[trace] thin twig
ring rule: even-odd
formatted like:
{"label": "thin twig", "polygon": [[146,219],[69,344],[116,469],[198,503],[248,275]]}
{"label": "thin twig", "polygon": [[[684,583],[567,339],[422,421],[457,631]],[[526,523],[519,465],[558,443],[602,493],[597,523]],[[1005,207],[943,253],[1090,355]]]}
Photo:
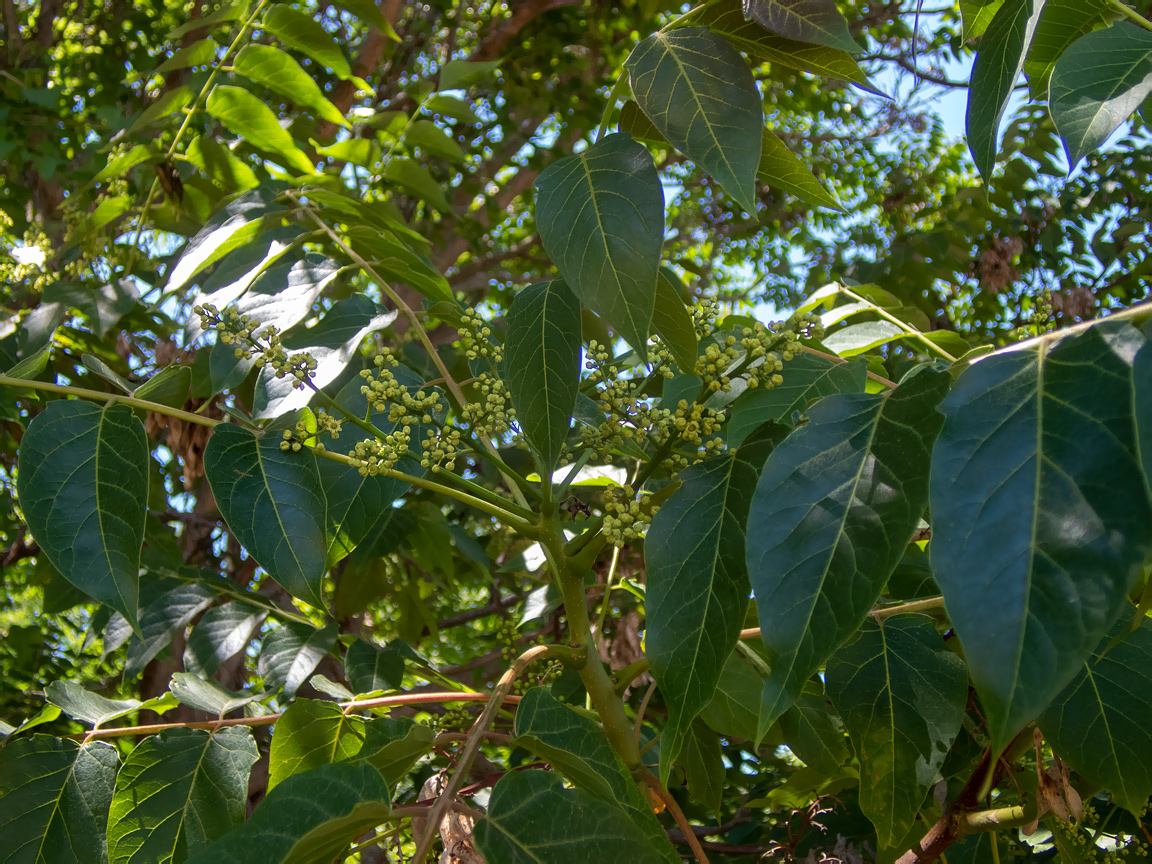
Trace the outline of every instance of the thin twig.
{"label": "thin twig", "polygon": [[690,824],[673,797],[663,787],[659,780],[649,772],[644,772],[641,776],[642,780],[647,783],[654,793],[664,804],[675,820],[699,864],[709,864],[709,860],[704,851]]}
{"label": "thin twig", "polygon": [[634,738],[637,748],[639,748],[643,722],[647,707],[652,696],[657,687],[657,683],[654,679],[647,689],[638,710],[634,726]]}

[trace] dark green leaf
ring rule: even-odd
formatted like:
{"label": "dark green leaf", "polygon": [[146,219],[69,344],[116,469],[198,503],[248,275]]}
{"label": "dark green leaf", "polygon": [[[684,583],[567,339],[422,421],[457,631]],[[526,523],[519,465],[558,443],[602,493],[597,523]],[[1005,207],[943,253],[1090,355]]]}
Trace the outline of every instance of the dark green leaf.
{"label": "dark green leaf", "polygon": [[277,722],[270,755],[268,789],[273,789],[289,777],[326,764],[351,761],[359,755],[364,744],[364,718],[354,715],[348,715],[335,702],[307,699],[300,699],[293,702]]}
{"label": "dark green leaf", "polygon": [[238,0],[238,2],[224,4],[214,11],[186,22],[172,29],[166,37],[169,42],[175,42],[187,33],[212,28],[219,24],[243,20],[248,13],[249,0]]}
{"label": "dark green leaf", "polygon": [[345,670],[347,678],[355,693],[360,694],[398,689],[402,683],[404,671],[404,657],[394,646],[378,647],[358,638],[348,648],[345,658]]}
{"label": "dark green leaf", "polygon": [[793,411],[804,413],[812,402],[835,393],[863,392],[865,388],[867,365],[862,359],[846,363],[835,363],[812,354],[800,353],[786,363],[782,374],[783,384],[769,388],[763,386],[744,391],[731,405],[727,430],[729,447],[739,446],[748,435],[765,422],[772,421],[790,423]]}
{"label": "dark green leaf", "polygon": [[1023,68],[1028,78],[1031,91],[1038,98],[1046,98],[1051,74],[1057,60],[1071,44],[1085,34],[1106,25],[1114,10],[1108,0],[1046,0],[1038,22]]}
{"label": "dark green leaf", "polygon": [[947,418],[932,458],[932,563],[987,717],[994,752],[998,752],[1074,678],[1115,619],[1148,554],[1152,515],[1135,453],[1131,407],[1131,364],[1144,339],[1135,328],[1102,324],[1075,336],[1045,340],[1026,350],[999,353],[980,360],[963,372],[941,407]]}
{"label": "dark green leaf", "polygon": [[244,821],[250,770],[259,757],[250,728],[238,726],[221,729],[213,733],[188,729],[171,729],[144,740],[132,751],[119,774],[108,823],[108,851],[111,864],[161,864],[182,861]]}
{"label": "dark green leaf", "polygon": [[173,638],[178,634],[182,635],[188,623],[198,614],[209,606],[216,597],[216,593],[204,585],[194,583],[181,585],[167,592],[140,610],[139,621],[142,636],[133,636],[129,642],[124,670],[125,679],[132,679],[139,675],[147,664],[172,642]]}
{"label": "dark green leaf", "polygon": [[313,864],[330,861],[354,838],[387,819],[390,810],[388,789],[378,771],[365,762],[329,764],[289,778],[269,793],[245,823],[188,860],[186,864]]}
{"label": "dark green leaf", "polygon": [[163,76],[170,72],[191,67],[209,65],[214,59],[218,45],[212,38],[203,38],[176,51],[164,62],[154,70],[153,75]]}
{"label": "dark green leaf", "polygon": [[332,71],[341,79],[352,78],[352,71],[347,59],[339,46],[318,20],[285,4],[275,4],[265,13],[262,26],[286,45],[299,51]]}
{"label": "dark green leaf", "polygon": [[646,614],[646,652],[668,708],[668,722],[662,733],[660,774],[665,785],[692,720],[712,700],[719,674],[736,644],[747,611],[750,589],[745,562],[745,524],[760,472],[773,447],[787,434],[787,427],[773,425],[754,435],[734,454],[717,457],[685,469],[679,476],[683,485],[664,502],[653,519],[644,547],[647,571]]}
{"label": "dark green leaf", "polygon": [[782,714],[779,720],[780,731],[784,742],[806,765],[826,775],[833,776],[841,773],[850,755],[847,740],[836,716],[830,709],[830,704],[824,695],[806,690],[789,709]]}
{"label": "dark green leaf", "polygon": [[1052,71],[1049,94],[1051,116],[1064,143],[1070,170],[1088,153],[1100,147],[1143,102],[1152,90],[1152,32],[1132,23],[1122,22],[1081,37],[1058,58]]}
{"label": "dark green leaf", "polygon": [[[352,360],[365,337],[390,325],[396,317],[397,312],[387,310],[362,293],[337,301],[315,326],[284,339],[283,344],[288,353],[306,352],[316,361],[311,380],[315,387],[324,388],[336,380]],[[258,420],[273,418],[304,407],[311,401],[314,391],[310,388],[294,387],[294,379],[287,377],[277,379],[272,368],[265,366],[258,381],[253,399],[253,418]],[[290,288],[285,293],[291,296],[296,289]]]}
{"label": "dark green leaf", "polygon": [[316,606],[323,606],[322,581],[326,568],[326,503],[314,454],[307,448],[298,453],[280,450],[280,441],[271,435],[258,439],[250,432],[228,424],[216,426],[204,453],[205,472],[222,515],[237,538],[268,573],[292,594]]}
{"label": "dark green leaf", "polygon": [[241,601],[232,601],[209,610],[192,629],[185,646],[183,657],[185,669],[201,677],[208,678],[215,674],[222,664],[247,646],[254,633],[268,614],[267,610],[255,605]]}
{"label": "dark green leaf", "polygon": [[499,65],[499,61],[470,61],[455,59],[447,62],[441,68],[439,78],[439,90],[446,91],[466,88],[474,84],[479,83],[489,76]]}
{"label": "dark green leaf", "polygon": [[139,293],[129,280],[113,280],[99,285],[56,282],[45,288],[43,296],[45,302],[60,302],[77,310],[86,317],[101,339],[128,313],[139,304]]}
{"label": "dark green leaf", "polygon": [[794,40],[812,43],[856,54],[862,50],[852,37],[847,22],[837,7],[835,0],[743,0],[744,15],[747,19],[755,21],[770,31]]}
{"label": "dark green leaf", "polygon": [[103,741],[90,742],[82,746],[74,741],[38,735],[9,741],[0,751],[0,834],[4,839],[2,855],[5,864],[24,862],[52,862],[56,864],[86,864],[105,860],[105,829],[119,762],[116,748]]}
{"label": "dark green leaf", "polygon": [[321,629],[315,629],[302,624],[286,623],[264,638],[258,661],[258,671],[268,688],[284,688],[283,700],[289,700],[315,669],[321,660],[334,646],[337,628],[333,622]]}
{"label": "dark green leaf", "polygon": [[376,270],[406,283],[432,301],[447,301],[456,305],[453,291],[442,274],[436,270],[422,252],[418,252],[393,233],[366,226],[354,226],[346,232],[351,246],[373,264]]}
{"label": "dark green leaf", "polygon": [[417,723],[409,718],[382,717],[366,721],[364,745],[360,755],[380,771],[389,786],[393,786],[406,776],[413,764],[432,749],[436,732],[429,726]]}
{"label": "dark green leaf", "polygon": [[93,598],[122,613],[130,623],[136,620],[139,562],[143,542],[148,489],[148,444],[140,422],[128,407],[114,405],[102,408],[89,402],[55,400],[42,412],[33,418],[20,444],[17,486],[20,504],[32,534],[51,563],[68,581]]}
{"label": "dark green leaf", "polygon": [[476,825],[474,831],[475,846],[487,860],[504,864],[568,864],[574,861],[626,861],[636,864],[665,861],[664,857],[625,811],[580,789],[564,789],[561,778],[554,774],[535,770],[506,773],[493,788],[487,818]]}
{"label": "dark green leaf", "polygon": [[510,394],[518,423],[543,463],[545,472],[551,472],[557,463],[569,429],[579,383],[581,348],[581,328],[580,303],[561,280],[528,286],[517,294],[508,310],[505,346],[505,366]]}
{"label": "dark green leaf", "polygon": [[1134,360],[1132,369],[1133,409],[1135,425],[1137,457],[1143,472],[1147,488],[1152,497],[1152,343],[1148,342],[1139,350]]}
{"label": "dark green leaf", "polygon": [[558,160],[543,171],[537,180],[536,218],[543,245],[567,284],[585,306],[602,315],[641,356],[646,358],[646,344],[652,318],[664,224],[663,190],[650,153],[627,135],[617,134],[607,136],[579,154]]}
{"label": "dark green leaf", "polygon": [[366,23],[374,27],[395,41],[399,41],[399,37],[382,12],[375,0],[336,0],[336,4],[352,13]]}
{"label": "dark green leaf", "polygon": [[684,736],[683,747],[678,762],[685,770],[686,782],[690,795],[714,814],[719,812],[722,801],[725,779],[725,769],[719,735],[699,719],[695,719]]}
{"label": "dark green leaf", "polygon": [[404,135],[404,141],[408,146],[421,148],[426,154],[443,158],[457,164],[462,164],[466,162],[467,156],[459,144],[442,129],[433,122],[426,120],[417,120],[409,126]]}
{"label": "dark green leaf", "polygon": [[192,377],[190,367],[174,365],[164,368],[137,387],[132,394],[135,398],[142,399],[177,409],[183,408],[189,397]]}
{"label": "dark green leaf", "polygon": [[133,167],[145,163],[159,160],[162,156],[153,149],[143,144],[137,144],[125,153],[108,162],[103,169],[95,175],[92,182],[100,183],[123,176]]}
{"label": "dark green leaf", "polygon": [[966,135],[973,158],[986,183],[990,180],[996,159],[1000,122],[1020,72],[1043,4],[1043,0],[1006,0],[993,17],[980,42],[971,76],[966,121]]}
{"label": "dark green leaf", "polygon": [[635,100],[665,139],[711,175],[748,213],[756,213],[755,180],[760,159],[763,122],[762,101],[748,65],[725,38],[705,27],[691,27],[658,32],[640,42],[626,61]]}
{"label": "dark green leaf", "polygon": [[698,342],[692,315],[687,308],[679,290],[680,281],[668,267],[661,266],[658,278],[652,320],[652,330],[664,342],[681,371],[690,374],[694,369],[698,351]]}
{"label": "dark green leaf", "polygon": [[189,163],[195,166],[221,190],[227,193],[250,190],[259,185],[259,181],[250,167],[243,162],[228,148],[210,136],[204,135],[192,139],[184,154]]}
{"label": "dark green leaf", "polygon": [[1149,747],[1147,718],[1152,715],[1152,621],[1140,614],[1137,628],[1126,614],[1089,657],[1074,680],[1053,701],[1039,718],[1038,725],[1056,753],[1085,778],[1106,788],[1121,805],[1138,817],[1152,791],[1152,751]]}
{"label": "dark green leaf", "polygon": [[871,619],[827,661],[826,681],[828,693],[842,716],[860,763],[860,807],[876,827],[880,846],[893,847],[908,834],[946,756],[959,732],[968,697],[967,677],[962,659],[946,648],[931,618],[919,615],[897,615],[878,623]]}
{"label": "dark green leaf", "polygon": [[924,366],[895,390],[879,394],[843,394],[825,397],[809,413],[809,423],[793,433],[771,454],[760,478],[748,521],[747,561],[761,624],[761,637],[770,654],[771,675],[765,683],[757,737],[761,737],[798,696],[809,677],[861,624],[903,553],[923,513],[928,495],[929,456],[941,422],[936,407],[951,381],[947,373]]}
{"label": "dark green leaf", "polygon": [[73,682],[56,681],[49,684],[45,690],[45,699],[50,703],[57,706],[66,714],[74,719],[90,724],[94,727],[137,710],[141,703],[137,700],[113,700],[85,690],[82,686]]}
{"label": "dark green leaf", "polygon": [[384,179],[404,187],[421,199],[443,213],[449,212],[450,206],[443,189],[424,165],[410,158],[390,158],[385,166],[383,173]]}
{"label": "dark green leaf", "polygon": [[291,56],[273,47],[249,43],[237,54],[233,64],[237,72],[300,105],[312,109],[320,118],[340,126],[348,127],[349,123],[342,114],[324,95],[311,76],[307,74]]}
{"label": "dark green leaf", "polygon": [[194,95],[189,87],[185,85],[181,85],[165,92],[142,112],[129,129],[130,133],[141,129],[156,121],[160,120],[180,111],[194,101]]}
{"label": "dark green leaf", "polygon": [[844,210],[839,201],[825,189],[804,161],[794,153],[770,130],[764,128],[761,154],[756,176],[766,185],[796,196],[809,205]]}
{"label": "dark green leaf", "polygon": [[[307,155],[296,146],[291,136],[278,122],[276,116],[266,104],[246,90],[235,86],[218,84],[213,89],[206,102],[206,110],[232,132],[243,138],[253,147],[281,158],[284,166],[303,174],[311,174],[316,168]],[[287,7],[277,6],[281,10]]]}
{"label": "dark green leaf", "polygon": [[727,659],[717,681],[715,694],[707,706],[701,711],[700,716],[710,727],[725,736],[748,740],[756,740],[758,717],[758,707],[763,688],[763,680],[754,668],[737,652],[733,652]]}

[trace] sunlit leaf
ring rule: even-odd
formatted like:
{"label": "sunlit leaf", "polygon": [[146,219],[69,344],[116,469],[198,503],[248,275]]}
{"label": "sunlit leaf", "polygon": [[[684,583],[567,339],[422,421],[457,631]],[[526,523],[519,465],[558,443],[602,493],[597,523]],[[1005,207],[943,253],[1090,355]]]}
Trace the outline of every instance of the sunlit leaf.
{"label": "sunlit leaf", "polygon": [[343,115],[324,95],[311,76],[306,73],[292,57],[280,50],[267,46],[249,43],[236,55],[233,65],[237,72],[300,105],[312,109],[319,118],[344,127],[350,126]]}
{"label": "sunlit leaf", "polygon": [[286,4],[275,4],[268,9],[263,18],[262,27],[286,45],[299,51],[332,71],[341,79],[352,78],[352,70],[342,50],[333,37],[326,31],[318,20]]}
{"label": "sunlit leaf", "polygon": [[211,91],[205,105],[207,111],[231,131],[245,139],[252,147],[283,159],[283,165],[304,174],[313,173],[315,166],[307,155],[296,146],[290,134],[280,126],[275,115],[268,106],[246,90],[235,86],[218,84]]}
{"label": "sunlit leaf", "polygon": [[257,665],[259,673],[268,688],[283,688],[285,701],[290,699],[316,668],[320,661],[331,649],[335,642],[336,626],[334,622],[322,628],[318,629],[295,623],[287,623],[268,634],[264,639]]}
{"label": "sunlit leaf", "polygon": [[232,601],[216,607],[205,613],[192,629],[185,646],[183,657],[185,669],[202,677],[211,677],[222,664],[245,648],[256,630],[268,614],[267,610],[253,604],[240,601]]}
{"label": "sunlit leaf", "polygon": [[755,21],[767,29],[782,36],[804,42],[808,42],[853,53],[863,51],[850,34],[847,22],[837,7],[835,0],[743,0],[743,9],[745,18]]}

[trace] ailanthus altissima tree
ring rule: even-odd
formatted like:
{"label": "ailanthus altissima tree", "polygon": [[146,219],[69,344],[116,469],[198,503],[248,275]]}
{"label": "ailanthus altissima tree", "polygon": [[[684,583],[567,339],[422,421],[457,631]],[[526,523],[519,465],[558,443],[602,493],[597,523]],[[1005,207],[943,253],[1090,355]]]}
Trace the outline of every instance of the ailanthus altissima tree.
{"label": "ailanthus altissima tree", "polygon": [[[112,3],[99,11],[5,2],[6,232],[23,237],[10,251],[0,357],[6,483],[4,742],[0,748],[0,862],[234,863],[446,860],[502,862],[771,860],[1134,861],[1148,856],[1152,773],[1152,590],[1152,305],[1131,302],[1142,264],[1107,297],[1110,316],[1055,330],[1039,311],[1065,293],[1014,311],[845,279],[815,291],[775,322],[733,308],[704,278],[710,249],[732,250],[783,199],[805,214],[834,209],[861,178],[820,180],[773,110],[779,90],[875,92],[860,55],[914,40],[915,17],[805,0],[626,5],[252,2]],[[976,40],[966,140],[991,196],[1020,166],[997,166],[1000,124],[1021,74],[1075,166],[1126,122],[1138,133],[1152,65],[1152,22],[1124,2],[961,2],[963,38]],[[666,200],[674,178],[704,190],[697,201]]]}

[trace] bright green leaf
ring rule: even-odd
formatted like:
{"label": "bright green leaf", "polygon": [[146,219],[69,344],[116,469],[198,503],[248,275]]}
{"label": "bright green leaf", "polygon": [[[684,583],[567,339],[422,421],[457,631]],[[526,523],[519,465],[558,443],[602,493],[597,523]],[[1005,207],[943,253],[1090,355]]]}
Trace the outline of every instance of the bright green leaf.
{"label": "bright green leaf", "polygon": [[205,473],[222,515],[237,538],[269,574],[293,595],[319,607],[324,605],[321,584],[326,568],[326,504],[315,457],[307,447],[299,453],[280,450],[281,439],[270,435],[258,439],[251,432],[229,424],[216,426],[204,454]]}
{"label": "bright green leaf", "polygon": [[108,853],[111,864],[164,864],[184,860],[244,821],[250,770],[259,757],[250,728],[238,726],[224,728],[212,733],[188,729],[171,729],[144,740],[132,751],[118,775],[108,823]]}
{"label": "bright green leaf", "polygon": [[234,86],[221,84],[214,87],[207,99],[206,110],[232,132],[243,138],[255,148],[281,158],[284,166],[303,174],[312,174],[316,167],[306,154],[297,147],[291,136],[279,123],[275,115],[267,105],[246,90]]}
{"label": "bright green leaf", "polygon": [[1087,33],[1104,26],[1115,12],[1114,7],[1106,0],[1046,0],[1035,30],[1023,69],[1029,80],[1029,86],[1034,96],[1042,99],[1046,96],[1052,70],[1059,58],[1070,45]]}
{"label": "bright green leaf", "polygon": [[962,18],[963,28],[962,35],[965,40],[975,39],[983,35],[998,11],[1004,4],[1005,0],[959,0],[959,5]]}
{"label": "bright green leaf", "polygon": [[761,737],[799,695],[806,681],[832,652],[857,630],[904,552],[927,503],[929,459],[941,421],[936,406],[951,382],[947,373],[924,366],[893,391],[880,394],[844,394],[825,397],[809,413],[809,421],[773,451],[761,475],[748,520],[747,561],[761,625],[761,637],[770,655],[771,676],[765,683],[757,737]]}
{"label": "bright green leaf", "polygon": [[705,170],[749,213],[756,213],[755,180],[760,161],[763,121],[761,98],[748,65],[725,39],[704,26],[658,32],[640,42],[626,61],[635,100],[665,139]]}
{"label": "bright green leaf", "polygon": [[832,352],[842,357],[851,357],[865,352],[896,339],[904,338],[907,331],[885,320],[848,325],[834,331],[823,339],[824,345]]}
{"label": "bright green leaf", "polygon": [[382,275],[391,276],[406,283],[432,301],[445,301],[455,304],[454,294],[446,279],[430,262],[424,253],[416,250],[394,233],[367,226],[355,226],[347,231],[348,240],[353,249],[366,258]]}
{"label": "bright green leaf", "polygon": [[318,148],[317,152],[321,155],[340,162],[347,162],[364,168],[375,174],[375,168],[379,164],[382,154],[380,146],[373,140],[366,138],[348,138],[327,146]]}
{"label": "bright green leaf", "polygon": [[581,318],[579,301],[562,280],[531,285],[517,293],[508,311],[505,345],[505,366],[508,385],[517,420],[528,440],[539,455],[546,471],[551,472],[559,459],[570,425],[579,383],[581,350]]}
{"label": "bright green leaf", "polygon": [[88,402],[59,400],[50,402],[43,412],[33,418],[20,444],[17,486],[20,504],[33,536],[54,567],[74,586],[135,622],[138,597],[139,563],[144,534],[148,488],[148,446],[142,425],[128,407],[115,405],[101,407]]}
{"label": "bright green leaf", "polygon": [[162,157],[154,149],[145,145],[140,144],[135,146],[130,150],[107,163],[93,178],[93,182],[98,183],[121,177],[134,167],[140,164],[157,160]]}
{"label": "bright green leaf", "polygon": [[218,187],[225,192],[244,191],[254,188],[260,183],[251,168],[234,155],[230,149],[209,136],[197,136],[189,143],[185,156],[190,164],[194,165]]}
{"label": "bright green leaf", "polygon": [[1078,335],[1044,340],[1028,349],[999,353],[979,360],[962,373],[941,408],[947,418],[933,453],[931,478],[932,564],[987,717],[993,752],[1000,752],[1078,673],[1114,621],[1149,552],[1152,515],[1135,451],[1131,402],[1131,363],[1144,340],[1138,331],[1123,323],[1098,325]]}
{"label": "bright green leaf", "polygon": [[146,381],[136,387],[132,394],[136,398],[178,409],[183,408],[189,397],[192,377],[190,366],[171,365],[162,369]]}
{"label": "bright green leaf", "polygon": [[962,659],[947,649],[931,618],[920,615],[898,615],[879,623],[868,619],[857,633],[828,659],[826,674],[827,690],[844,721],[860,762],[860,807],[876,827],[881,847],[895,847],[911,830],[939,770],[960,729],[968,698],[967,677]]}
{"label": "bright green leaf", "polygon": [[299,51],[335,73],[339,77],[346,80],[352,78],[352,71],[347,59],[334,38],[324,29],[319,20],[285,4],[277,4],[270,7],[263,17],[262,27],[286,45]]}
{"label": "bright green leaf", "polygon": [[661,265],[659,273],[652,317],[652,330],[664,342],[681,371],[691,373],[694,368],[698,352],[698,340],[691,312],[686,307],[679,289],[680,281],[667,266]]}
{"label": "bright green leaf", "polygon": [[714,458],[685,469],[679,476],[683,484],[663,503],[651,522],[644,549],[647,572],[646,613],[646,652],[668,708],[668,721],[662,735],[660,773],[665,785],[693,718],[712,700],[720,673],[736,643],[746,615],[750,590],[745,561],[745,525],[760,471],[773,448],[787,433],[787,428],[773,424],[753,436],[735,453]]}
{"label": "bright green leaf", "polygon": [[10,741],[0,751],[0,836],[4,837],[3,861],[7,864],[50,862],[54,864],[85,864],[105,860],[105,829],[119,762],[117,749],[106,742],[94,741],[81,745],[74,741],[37,735]]}
{"label": "bright green leaf", "polygon": [[1152,90],[1152,31],[1128,22],[1122,22],[1113,26],[1087,34],[1076,41],[1057,60],[1052,72],[1049,91],[1049,105],[1053,121],[1064,143],[1070,170],[1088,153],[1100,147],[1141,105]]}
{"label": "bright green leaf", "polygon": [[436,735],[432,727],[415,722],[410,718],[381,717],[366,721],[364,745],[360,755],[381,772],[389,786],[393,786],[405,777],[415,763],[432,749]]}
{"label": "bright green leaf", "polygon": [[770,130],[764,128],[761,155],[756,175],[764,184],[796,196],[810,205],[843,210],[838,200],[826,190],[807,165],[797,156]]}
{"label": "bright green leaf", "polygon": [[154,70],[153,75],[166,75],[170,72],[192,67],[211,64],[215,58],[217,43],[212,38],[204,38],[183,47],[173,53],[159,66]]}
{"label": "bright green leaf", "polygon": [[799,41],[817,44],[851,53],[857,53],[863,50],[852,37],[847,23],[834,0],[743,0],[744,15],[747,19],[755,21],[765,28],[782,36]]}
{"label": "bright green leaf", "polygon": [[363,21],[379,30],[395,42],[401,39],[392,26],[384,16],[376,0],[336,0],[336,4],[355,15]]}
{"label": "bright green leaf", "polygon": [[1044,0],[1006,0],[996,13],[981,40],[974,63],[970,84],[966,120],[966,135],[973,158],[986,183],[990,181],[996,159],[1000,123],[1023,64]]}
{"label": "bright green leaf", "polygon": [[421,199],[443,213],[447,213],[451,209],[442,187],[432,176],[428,169],[415,160],[406,158],[393,158],[388,160],[383,173],[384,179],[404,187]]}
{"label": "bright green leaf", "polygon": [[85,690],[81,685],[73,682],[56,681],[49,684],[45,690],[45,700],[58,707],[66,714],[74,719],[97,727],[107,722],[138,710],[141,703],[137,700],[113,700]]}
{"label": "bright green leaf", "polygon": [[1085,778],[1108,789],[1121,806],[1138,816],[1152,791],[1152,756],[1148,744],[1147,718],[1152,715],[1152,622],[1142,614],[1135,630],[1125,614],[1087,660],[1075,678],[1053,701],[1039,718],[1038,725],[1055,752]]}
{"label": "bright green leaf", "polygon": [[546,251],[583,305],[604,316],[641,357],[646,357],[646,343],[652,319],[664,225],[663,191],[650,153],[625,134],[608,135],[579,154],[558,160],[543,171],[537,180],[536,222]]}
{"label": "bright green leaf", "polygon": [[714,814],[719,812],[725,785],[725,768],[719,735],[699,719],[695,719],[685,734],[683,747],[678,761],[684,768],[689,794]]}
{"label": "bright green leaf", "polygon": [[243,20],[247,16],[250,0],[238,0],[238,2],[224,4],[214,11],[186,22],[172,29],[168,34],[166,38],[168,42],[176,42],[187,33],[211,28],[222,23],[229,23]]}
{"label": "bright green leaf", "polygon": [[272,790],[289,777],[326,764],[351,761],[357,757],[364,745],[364,718],[354,715],[349,715],[334,702],[309,699],[297,699],[292,704],[277,722],[270,752],[268,789]]}
{"label": "bright green leaf", "polygon": [[407,145],[421,148],[429,155],[441,157],[459,165],[466,161],[466,155],[458,143],[437,125],[427,120],[417,120],[409,126],[403,139]]}
{"label": "bright green leaf", "polygon": [[185,246],[180,258],[171,270],[166,288],[167,293],[174,292],[186,285],[200,270],[223,257],[253,235],[263,216],[282,209],[278,207],[272,208],[270,197],[259,189],[243,194],[231,201],[208,221],[204,226]]}
{"label": "bright green leaf", "polygon": [[183,109],[193,102],[195,96],[187,85],[182,85],[166,91],[154,102],[145,109],[129,129],[129,132],[134,132],[156,121],[167,117]]}
{"label": "bright green leaf", "polygon": [[237,72],[300,105],[311,109],[322,119],[346,128],[350,125],[341,112],[328,100],[310,75],[304,71],[290,55],[273,47],[249,43],[237,55],[233,64]]}

